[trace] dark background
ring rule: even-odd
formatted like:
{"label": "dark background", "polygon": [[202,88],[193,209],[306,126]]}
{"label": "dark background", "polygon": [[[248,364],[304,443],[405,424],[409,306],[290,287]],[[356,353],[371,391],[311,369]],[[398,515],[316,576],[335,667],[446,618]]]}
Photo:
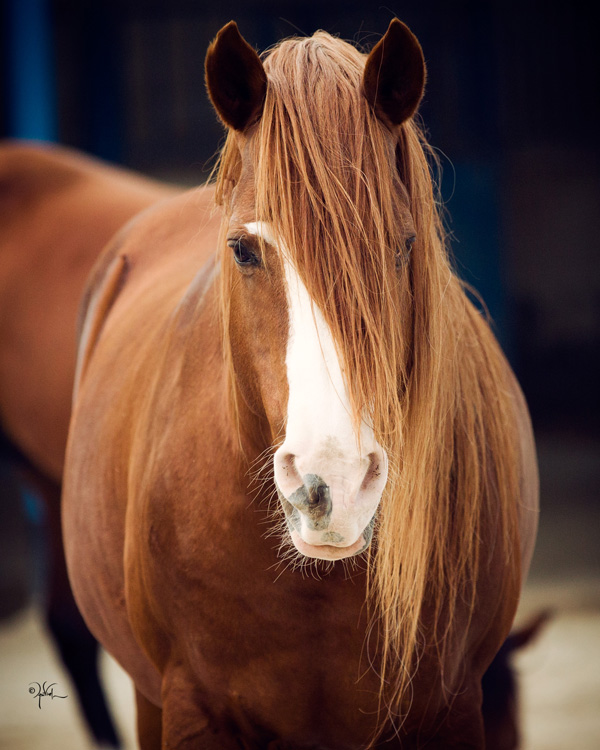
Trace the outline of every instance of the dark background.
{"label": "dark background", "polygon": [[[595,10],[590,2],[478,2],[466,0],[408,0],[383,6],[366,0],[288,0],[253,2],[182,0],[5,0],[2,10],[3,58],[0,98],[0,135],[54,140],[161,178],[192,184],[205,179],[224,134],[208,102],[202,75],[206,47],[221,26],[234,17],[247,40],[261,50],[285,36],[324,29],[368,48],[381,36],[394,14],[409,24],[422,43],[430,77],[421,113],[443,164],[442,190],[458,271],[481,292],[493,317],[499,337],[526,392],[540,446],[543,503],[554,513],[556,531],[560,532],[578,507],[587,519],[598,518],[600,350],[600,187],[599,116],[600,70]],[[558,543],[542,535],[539,555],[554,560],[551,569],[569,570],[573,557],[584,555],[600,571],[597,533],[586,520]],[[581,528],[587,529],[587,545],[581,542]]]}

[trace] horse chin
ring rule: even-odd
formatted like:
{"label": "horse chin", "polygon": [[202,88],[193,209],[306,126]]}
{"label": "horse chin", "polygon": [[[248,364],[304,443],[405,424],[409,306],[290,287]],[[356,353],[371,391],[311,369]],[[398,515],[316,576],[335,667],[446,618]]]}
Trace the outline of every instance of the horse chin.
{"label": "horse chin", "polygon": [[310,558],[319,559],[329,561],[334,561],[352,557],[359,554],[367,548],[369,543],[365,538],[365,534],[361,534],[357,541],[348,546],[322,545],[315,545],[305,542],[296,530],[290,530],[291,539],[297,550],[303,555]]}

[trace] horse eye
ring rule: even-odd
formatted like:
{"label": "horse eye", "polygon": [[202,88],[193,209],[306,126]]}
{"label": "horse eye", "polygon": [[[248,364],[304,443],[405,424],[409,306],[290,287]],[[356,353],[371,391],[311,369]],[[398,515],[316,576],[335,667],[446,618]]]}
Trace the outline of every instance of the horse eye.
{"label": "horse eye", "polygon": [[238,265],[243,267],[256,266],[260,264],[260,259],[246,246],[242,240],[238,238],[239,239],[232,239],[227,242],[228,247],[232,249],[235,261]]}
{"label": "horse eye", "polygon": [[408,258],[408,254],[409,256],[413,245],[416,240],[416,235],[412,235],[406,239],[405,243],[405,247],[407,255]]}

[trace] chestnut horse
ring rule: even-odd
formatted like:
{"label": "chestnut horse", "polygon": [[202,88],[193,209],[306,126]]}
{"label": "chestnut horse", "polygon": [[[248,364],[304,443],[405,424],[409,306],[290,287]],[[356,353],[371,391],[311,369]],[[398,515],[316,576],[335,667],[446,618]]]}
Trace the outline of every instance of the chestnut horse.
{"label": "chestnut horse", "polygon": [[77,311],[87,276],[106,242],[136,213],[176,191],[172,188],[112,167],[63,148],[19,142],[0,143],[0,459],[4,475],[1,501],[8,505],[7,492],[14,492],[17,483],[34,491],[43,503],[47,577],[44,589],[45,620],[62,659],[73,680],[87,722],[95,740],[117,746],[117,739],[100,687],[97,668],[97,643],[83,622],[72,597],[65,566],[60,519],[60,493],[75,371]]}
{"label": "chestnut horse", "polygon": [[284,41],[261,60],[231,22],[219,32],[206,57],[209,96],[229,132],[218,167],[216,186],[197,189],[147,212],[107,249],[89,284],[80,334],[77,378],[65,473],[64,510],[65,550],[75,597],[91,629],[135,681],[141,748],[187,748],[483,748],[482,676],[508,634],[532,552],[537,518],[537,474],[530,422],[521,392],[483,317],[472,306],[449,264],[422,135],[413,117],[421,100],[426,72],[420,45],[406,26],[396,19],[368,56],[323,32]]}

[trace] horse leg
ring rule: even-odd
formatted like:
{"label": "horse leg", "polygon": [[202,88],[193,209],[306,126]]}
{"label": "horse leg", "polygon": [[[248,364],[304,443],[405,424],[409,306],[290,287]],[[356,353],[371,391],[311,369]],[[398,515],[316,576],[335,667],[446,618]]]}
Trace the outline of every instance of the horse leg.
{"label": "horse leg", "polygon": [[100,681],[98,665],[99,645],[88,629],[75,603],[68,578],[63,545],[60,515],[60,486],[46,479],[37,478],[36,486],[45,504],[49,563],[49,571],[46,604],[46,623],[57,647],[63,662],[74,683],[80,704],[88,726],[97,743],[116,748],[121,746],[106,701]]}
{"label": "horse leg", "polygon": [[510,663],[510,651],[507,645],[508,640],[496,655],[482,679],[483,699],[482,709],[486,738],[486,750],[513,750],[519,746],[519,738],[517,714],[517,690],[516,679]]}
{"label": "horse leg", "polygon": [[136,699],[137,727],[137,731],[140,750],[161,750],[162,744],[162,710],[146,699],[145,696],[136,689],[135,693]]}
{"label": "horse leg", "polygon": [[163,678],[163,714],[162,735],[163,747],[172,750],[238,750],[244,746],[239,731],[232,721],[209,720],[200,702],[192,680],[179,670],[169,670]]}

